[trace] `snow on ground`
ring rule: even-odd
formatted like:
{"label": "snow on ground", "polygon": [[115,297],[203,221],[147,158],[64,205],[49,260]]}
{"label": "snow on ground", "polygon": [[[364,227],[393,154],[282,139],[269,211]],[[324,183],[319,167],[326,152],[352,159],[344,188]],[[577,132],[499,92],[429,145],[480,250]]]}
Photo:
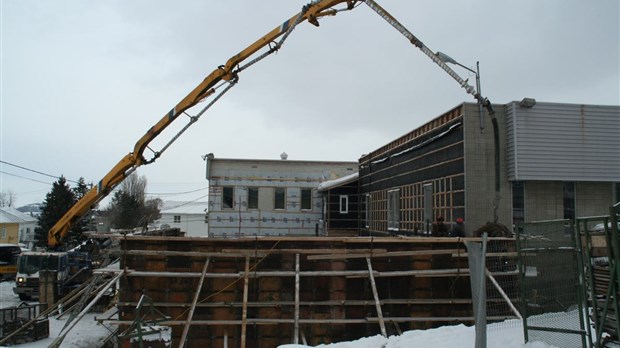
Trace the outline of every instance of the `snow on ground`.
{"label": "snow on ground", "polygon": [[[402,335],[386,338],[381,335],[363,338],[355,341],[336,343],[316,346],[323,348],[396,348],[425,347],[437,348],[474,347],[475,341],[475,328],[463,325],[455,325],[426,330],[416,330],[404,332]],[[509,322],[511,323],[490,324],[487,331],[487,347],[515,348],[558,348],[541,342],[523,343],[523,329],[519,322]],[[109,335],[109,331],[102,325],[98,324],[94,319],[98,315],[95,313],[89,313],[69,332],[61,347],[83,348],[98,347],[100,341]],[[41,341],[15,346],[25,348],[37,348],[48,347],[59,333],[66,322],[66,317],[60,320],[50,317],[50,337]],[[0,307],[16,306],[21,302],[12,290],[15,282],[1,282],[0,287]],[[288,344],[279,346],[279,348],[307,348],[310,346]]]}
{"label": "snow on ground", "polygon": [[[88,313],[80,321],[68,334],[65,338],[61,347],[84,348],[98,347],[101,340],[107,337],[110,333],[105,327],[94,320],[95,316],[102,315],[97,313]],[[49,316],[50,335],[48,338],[35,342],[14,346],[11,347],[37,348],[48,347],[59,334],[66,322],[68,316],[59,319]],[[17,296],[12,290],[16,283],[12,282],[4,282],[0,283],[0,308],[16,306],[22,303]]]}
{"label": "snow on ground", "polygon": [[[475,330],[473,326],[469,327],[461,324],[462,325],[446,326],[438,328],[425,330],[414,330],[405,332],[401,335],[387,338],[379,335],[360,339],[355,341],[328,344],[316,346],[323,348],[398,348],[425,347],[436,348],[475,347]],[[489,324],[487,332],[487,347],[492,348],[496,347],[507,348],[559,348],[554,346],[539,342],[535,342],[523,343],[523,327],[517,322],[507,325],[504,322],[500,327],[495,324]],[[278,348],[306,348],[310,346],[302,345],[288,344],[279,346]]]}

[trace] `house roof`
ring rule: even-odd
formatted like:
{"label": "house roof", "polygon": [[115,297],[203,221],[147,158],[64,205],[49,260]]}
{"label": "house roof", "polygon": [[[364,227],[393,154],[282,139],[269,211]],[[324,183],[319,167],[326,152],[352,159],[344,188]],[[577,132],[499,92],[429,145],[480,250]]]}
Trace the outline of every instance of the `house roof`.
{"label": "house roof", "polygon": [[326,181],[320,184],[319,183],[318,190],[320,191],[324,191],[350,183],[358,179],[359,178],[359,174],[360,173],[357,172],[341,177],[337,179]]}
{"label": "house roof", "polygon": [[14,208],[10,207],[0,207],[0,223],[19,223],[36,222],[37,219],[29,215],[23,213]]}

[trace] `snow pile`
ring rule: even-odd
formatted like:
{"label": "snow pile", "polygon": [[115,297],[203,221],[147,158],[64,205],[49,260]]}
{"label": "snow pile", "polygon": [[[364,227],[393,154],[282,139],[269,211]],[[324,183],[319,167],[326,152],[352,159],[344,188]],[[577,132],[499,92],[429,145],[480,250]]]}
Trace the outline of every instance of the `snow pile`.
{"label": "snow pile", "polygon": [[[387,338],[379,335],[360,339],[355,341],[337,343],[315,346],[322,348],[400,348],[423,347],[442,348],[465,347],[475,347],[475,328],[462,325],[448,326],[426,330],[414,330],[405,332],[401,335]],[[504,324],[500,327],[494,326],[495,324],[489,325],[487,333],[487,347],[518,348],[559,348],[540,342],[535,342],[523,343],[523,329],[519,322],[515,322],[508,325]],[[302,345],[288,344],[279,346],[279,348],[307,348],[310,346]]]}

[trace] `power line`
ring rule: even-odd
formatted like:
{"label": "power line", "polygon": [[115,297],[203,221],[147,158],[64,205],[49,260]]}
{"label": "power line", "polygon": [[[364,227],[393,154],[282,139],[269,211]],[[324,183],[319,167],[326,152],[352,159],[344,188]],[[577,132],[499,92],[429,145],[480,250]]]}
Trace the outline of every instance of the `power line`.
{"label": "power line", "polygon": [[[0,163],[6,164],[11,166],[25,170],[56,179],[57,179],[61,176],[56,176],[38,171],[14,164],[4,161],[0,160]],[[72,180],[66,179],[65,177],[66,181],[67,181],[79,184],[79,182]],[[12,175],[8,173],[2,172],[9,175]],[[27,179],[29,178],[22,177],[22,178]],[[30,180],[36,181],[37,180],[29,179]],[[14,176],[18,176],[16,175],[14,175]]]}
{"label": "power line", "polygon": [[199,197],[193,200],[186,202],[184,202],[178,205],[168,208],[167,210],[175,209],[183,206],[188,205],[197,201],[202,198],[204,198],[208,196],[208,194]]}
{"label": "power line", "polygon": [[0,173],[16,177],[32,181],[45,184],[48,185],[52,185],[52,183],[45,182],[34,179],[29,178],[14,174],[2,171],[0,171]]}
{"label": "power line", "polygon": [[192,193],[208,189],[208,186],[202,188],[190,191],[182,192],[163,193],[153,193],[149,192],[145,195],[156,196],[177,195]]}

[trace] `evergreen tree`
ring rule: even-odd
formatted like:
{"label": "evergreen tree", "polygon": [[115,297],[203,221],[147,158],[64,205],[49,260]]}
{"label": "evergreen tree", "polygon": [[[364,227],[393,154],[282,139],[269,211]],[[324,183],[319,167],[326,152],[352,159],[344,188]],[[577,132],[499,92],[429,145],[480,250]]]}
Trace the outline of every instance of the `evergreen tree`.
{"label": "evergreen tree", "polygon": [[[83,216],[77,220],[71,228],[65,242],[67,244],[73,246],[80,244],[83,240],[83,232],[87,231],[91,228],[92,224],[92,218],[90,212],[88,212]],[[85,178],[81,177],[78,180],[77,186],[71,189],[74,196],[75,202],[79,201],[89,190],[89,185],[85,183]]]}
{"label": "evergreen tree", "polygon": [[47,247],[48,232],[55,223],[68,211],[75,201],[75,197],[74,193],[66,182],[65,176],[61,176],[58,181],[53,183],[52,190],[47,194],[42,207],[40,216],[38,218],[38,225],[35,229],[35,246],[40,247]]}

